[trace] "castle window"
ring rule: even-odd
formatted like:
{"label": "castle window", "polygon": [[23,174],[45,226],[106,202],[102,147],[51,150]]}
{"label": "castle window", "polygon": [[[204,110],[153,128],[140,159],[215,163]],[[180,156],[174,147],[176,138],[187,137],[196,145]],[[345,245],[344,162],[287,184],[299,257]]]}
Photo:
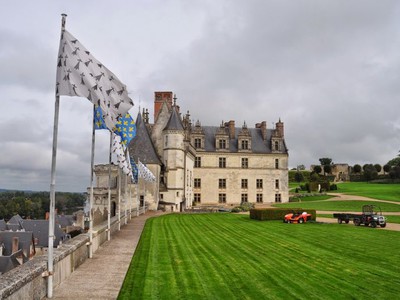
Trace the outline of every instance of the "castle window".
{"label": "castle window", "polygon": [[256,202],[259,203],[263,203],[263,194],[257,194],[256,197]]}
{"label": "castle window", "polygon": [[279,151],[279,142],[277,141],[275,141],[274,145],[274,149],[277,151]]}
{"label": "castle window", "polygon": [[244,150],[248,150],[249,146],[249,141],[247,140],[242,140],[241,143],[241,149]]}
{"label": "castle window", "polygon": [[220,139],[219,142],[219,149],[226,149],[226,140],[224,139]]}
{"label": "castle window", "polygon": [[226,189],[226,179],[219,179],[219,189]]}
{"label": "castle window", "polygon": [[242,158],[241,161],[241,167],[244,168],[248,168],[248,158]]}
{"label": "castle window", "polygon": [[279,179],[276,179],[275,182],[275,189],[279,189]]}
{"label": "castle window", "polygon": [[226,168],[226,158],[224,157],[220,157],[219,160],[219,168]]}
{"label": "castle window", "polygon": [[275,169],[279,169],[279,159],[275,159]]}
{"label": "castle window", "polygon": [[244,202],[248,202],[248,194],[246,193],[242,194],[241,195],[241,202],[243,203]]}
{"label": "castle window", "polygon": [[218,202],[221,203],[226,203],[226,194],[224,193],[220,193],[219,196]]}
{"label": "castle window", "polygon": [[275,194],[275,202],[281,202],[281,194]]}
{"label": "castle window", "polygon": [[194,178],[194,188],[201,188],[201,179],[199,178]]}
{"label": "castle window", "polygon": [[258,189],[262,189],[263,187],[263,180],[261,179],[256,179],[256,188]]}
{"label": "castle window", "polygon": [[200,168],[201,166],[201,157],[195,157],[194,167],[196,168]]}
{"label": "castle window", "polygon": [[248,179],[242,179],[241,182],[241,188],[243,189],[247,189],[248,187]]}
{"label": "castle window", "polygon": [[201,143],[201,139],[199,138],[195,138],[194,141],[194,147],[197,148],[202,148]]}
{"label": "castle window", "polygon": [[200,203],[201,201],[201,194],[199,193],[194,193],[194,202],[196,203]]}
{"label": "castle window", "polygon": [[168,136],[165,136],[165,147],[168,147]]}

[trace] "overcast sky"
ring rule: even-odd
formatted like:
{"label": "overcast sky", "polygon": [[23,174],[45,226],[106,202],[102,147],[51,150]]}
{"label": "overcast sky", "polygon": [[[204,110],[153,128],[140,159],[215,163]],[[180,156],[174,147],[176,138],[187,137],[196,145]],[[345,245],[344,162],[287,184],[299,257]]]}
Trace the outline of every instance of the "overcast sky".
{"label": "overcast sky", "polygon": [[[135,118],[140,108],[149,108],[152,123],[154,91],[173,91],[183,112],[189,110],[192,119],[206,125],[219,125],[222,121],[235,120],[237,128],[245,122],[252,128],[256,122],[266,121],[269,128],[281,118],[285,125],[285,137],[289,152],[289,166],[317,164],[320,157],[331,157],[335,163],[361,164],[376,163],[383,165],[396,156],[400,148],[400,1],[336,0],[217,0],[67,1],[27,1],[4,2],[0,14],[0,188],[15,189],[49,190],[53,133],[56,67],[62,12],[67,14],[66,28],[100,61],[125,83],[135,104],[130,112]],[[82,192],[90,185],[90,162],[92,105],[86,98],[61,96],[57,160],[56,191]],[[104,130],[96,133],[95,163],[108,163],[108,135]]]}

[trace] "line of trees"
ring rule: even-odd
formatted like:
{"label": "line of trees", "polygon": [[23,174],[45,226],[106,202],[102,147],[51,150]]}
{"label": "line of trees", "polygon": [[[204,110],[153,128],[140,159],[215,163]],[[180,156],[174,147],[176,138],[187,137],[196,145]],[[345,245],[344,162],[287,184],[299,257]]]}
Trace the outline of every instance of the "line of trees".
{"label": "line of trees", "polygon": [[[0,219],[9,220],[13,215],[19,214],[22,218],[39,219],[45,219],[45,213],[49,211],[50,196],[49,192],[29,192],[18,191],[14,192],[0,192]],[[85,194],[79,193],[73,193],[57,192],[56,195],[55,207],[59,213],[71,214],[73,212],[83,208],[86,198]]]}
{"label": "line of trees", "polygon": [[[357,177],[359,181],[360,180],[370,181],[378,178],[395,180],[400,179],[400,154],[395,158],[394,158],[382,167],[380,164],[365,164],[362,166],[356,163],[351,169],[351,173]],[[294,175],[294,180],[297,182],[301,182],[306,180],[313,181],[317,181],[322,171],[324,176],[331,174],[332,168],[334,164],[331,158],[324,157],[319,159],[320,165],[315,165],[309,175],[309,178],[304,178],[304,172],[305,168],[304,165],[300,165],[297,167],[297,171]],[[383,169],[383,176],[379,175]]]}

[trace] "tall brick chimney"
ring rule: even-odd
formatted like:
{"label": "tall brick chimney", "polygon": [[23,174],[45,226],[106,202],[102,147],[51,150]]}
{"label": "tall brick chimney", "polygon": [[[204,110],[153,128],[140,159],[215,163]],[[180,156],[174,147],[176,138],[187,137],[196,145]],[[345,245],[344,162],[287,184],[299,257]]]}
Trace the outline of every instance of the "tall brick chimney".
{"label": "tall brick chimney", "polygon": [[257,128],[261,129],[261,131],[262,137],[264,141],[267,139],[267,128],[266,121],[262,121],[261,123],[257,123],[255,126],[255,128]]}
{"label": "tall brick chimney", "polygon": [[278,134],[278,136],[283,138],[284,136],[284,124],[279,118],[279,122],[276,123],[276,131]]}
{"label": "tall brick chimney", "polygon": [[158,116],[160,110],[164,101],[166,101],[169,108],[171,108],[173,103],[173,93],[170,91],[158,91],[160,92],[155,92],[154,107],[154,122],[155,122]]}
{"label": "tall brick chimney", "polygon": [[228,121],[230,122],[225,123],[225,126],[228,126],[229,132],[229,137],[230,139],[234,139],[235,137],[235,121],[233,120]]}

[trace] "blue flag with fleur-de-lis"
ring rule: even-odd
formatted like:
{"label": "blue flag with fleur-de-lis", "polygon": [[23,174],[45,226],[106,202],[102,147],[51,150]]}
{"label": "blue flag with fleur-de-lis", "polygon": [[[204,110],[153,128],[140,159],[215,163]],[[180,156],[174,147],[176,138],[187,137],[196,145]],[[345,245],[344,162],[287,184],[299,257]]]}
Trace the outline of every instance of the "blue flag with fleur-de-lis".
{"label": "blue flag with fleur-de-lis", "polygon": [[113,132],[121,137],[121,142],[124,146],[128,146],[130,141],[136,136],[136,124],[128,112],[123,118],[122,116],[116,124],[116,130]]}
{"label": "blue flag with fleur-de-lis", "polygon": [[94,117],[94,125],[96,130],[101,129],[108,129],[104,121],[102,110],[100,106],[98,106],[95,108]]}

